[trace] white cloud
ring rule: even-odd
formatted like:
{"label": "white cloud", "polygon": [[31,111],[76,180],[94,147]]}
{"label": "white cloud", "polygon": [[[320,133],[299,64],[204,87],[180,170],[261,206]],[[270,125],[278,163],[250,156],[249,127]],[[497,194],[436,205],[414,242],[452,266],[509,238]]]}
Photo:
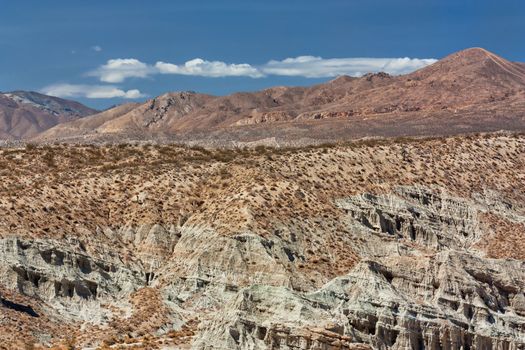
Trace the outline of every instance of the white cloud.
{"label": "white cloud", "polygon": [[298,76],[310,78],[314,78],[333,77],[341,75],[360,76],[367,73],[383,71],[387,73],[396,75],[408,73],[436,62],[436,59],[386,58],[339,58],[325,59],[320,57],[308,56],[301,56],[294,58],[288,58],[281,61],[277,61],[273,60],[261,67],[261,71],[267,75]]}
{"label": "white cloud", "polygon": [[48,95],[66,98],[74,98],[81,97],[93,99],[100,99],[117,98],[132,99],[144,97],[146,96],[136,89],[127,90],[123,90],[111,85],[94,85],[72,84],[55,84],[43,88],[41,92]]}
{"label": "white cloud", "polygon": [[100,52],[102,51],[102,47],[98,45],[94,45],[96,46],[92,46],[91,49],[96,52]]}
{"label": "white cloud", "polygon": [[278,61],[272,60],[262,65],[256,66],[248,64],[232,64],[219,61],[209,61],[199,58],[193,59],[182,64],[176,64],[159,61],[153,66],[133,58],[123,59],[112,59],[87,75],[99,77],[101,82],[119,83],[130,77],[144,78],[157,74],[170,74],[209,77],[226,77],[239,76],[255,78],[261,78],[269,75],[284,76],[297,76],[309,78],[328,78],[341,75],[360,76],[367,73],[383,71],[394,75],[405,74],[434,63],[436,59],[400,58],[335,58],[325,59],[321,57],[309,56],[299,56]]}
{"label": "white cloud", "polygon": [[171,74],[190,75],[208,77],[246,76],[247,77],[258,78],[264,75],[256,68],[248,64],[229,64],[219,61],[207,61],[199,58],[195,58],[180,65],[162,62],[156,62],[155,67],[160,74]]}
{"label": "white cloud", "polygon": [[130,58],[125,59],[111,59],[105,64],[93,71],[88,73],[88,76],[93,76],[98,77],[100,81],[111,83],[119,83],[124,81],[125,79],[134,77],[139,78],[145,78],[156,71],[154,68],[136,59]]}

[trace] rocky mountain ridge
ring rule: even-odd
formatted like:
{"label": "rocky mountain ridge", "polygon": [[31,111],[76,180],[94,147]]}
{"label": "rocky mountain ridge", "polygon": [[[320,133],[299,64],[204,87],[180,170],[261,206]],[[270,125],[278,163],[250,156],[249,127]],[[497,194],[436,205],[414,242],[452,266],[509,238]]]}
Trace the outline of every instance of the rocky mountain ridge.
{"label": "rocky mountain ridge", "polygon": [[120,107],[86,119],[57,126],[38,136],[37,141],[60,141],[85,142],[135,140],[159,140],[200,143],[207,146],[216,144],[231,145],[237,142],[247,143],[271,139],[283,145],[330,142],[365,137],[416,135],[443,135],[504,130],[523,130],[525,125],[523,111],[525,104],[525,64],[508,61],[482,48],[471,48],[450,55],[427,67],[406,75],[392,76],[385,73],[368,74],[359,78],[343,76],[328,82],[310,87],[276,87],[252,93],[237,93],[227,96],[213,96],[190,92],[168,93],[129,108]]}

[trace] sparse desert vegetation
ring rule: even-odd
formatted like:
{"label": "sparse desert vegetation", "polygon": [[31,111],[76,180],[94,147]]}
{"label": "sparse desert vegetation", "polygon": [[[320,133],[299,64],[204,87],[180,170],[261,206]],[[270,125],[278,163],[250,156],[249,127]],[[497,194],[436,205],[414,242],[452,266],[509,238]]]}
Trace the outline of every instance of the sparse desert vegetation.
{"label": "sparse desert vegetation", "polygon": [[[212,249],[219,267],[237,269],[235,282],[228,277],[233,292],[253,284],[254,275],[266,284],[278,286],[285,280],[293,290],[309,292],[350,271],[364,258],[362,245],[368,240],[348,224],[347,213],[336,204],[337,200],[364,194],[389,195],[401,186],[423,188],[471,201],[496,193],[499,200],[520,215],[524,214],[525,135],[512,133],[435,138],[406,138],[369,140],[296,148],[210,149],[173,145],[31,145],[14,149],[1,148],[0,235],[3,239],[17,238],[23,247],[25,240],[71,242],[77,247],[62,254],[81,254],[89,259],[72,258],[85,276],[91,276],[97,268],[107,275],[126,267],[144,276],[143,287],[135,287],[118,303],[105,299],[107,304],[97,307],[108,322],[69,323],[68,338],[61,332],[57,315],[50,314],[46,328],[38,329],[51,335],[47,343],[59,348],[72,348],[71,342],[114,349],[125,344],[139,348],[159,348],[163,344],[189,344],[213,313],[213,308],[202,307],[200,296],[172,300],[182,286],[173,287],[174,280],[188,281],[193,272],[190,262],[198,256],[201,271],[212,274],[204,249]],[[481,214],[478,239],[468,244],[482,256],[521,259],[525,248],[520,243],[524,235],[523,224],[496,211]],[[252,234],[266,244],[285,244],[282,252],[266,262],[253,249],[248,253],[233,253],[231,242],[248,242]],[[218,242],[212,248],[199,248],[198,237],[188,248],[181,244],[197,228],[211,231]],[[4,333],[16,326],[37,344],[36,329],[24,318],[2,323]],[[418,241],[407,239],[407,246],[430,255],[437,249]],[[38,272],[24,272],[32,291],[44,283]],[[102,281],[94,285],[86,298],[104,298]],[[43,302],[29,297],[23,301],[46,315]],[[4,344],[13,344],[14,339],[3,335]],[[57,259],[58,253],[49,253],[47,261]],[[71,294],[83,290],[74,286]]]}

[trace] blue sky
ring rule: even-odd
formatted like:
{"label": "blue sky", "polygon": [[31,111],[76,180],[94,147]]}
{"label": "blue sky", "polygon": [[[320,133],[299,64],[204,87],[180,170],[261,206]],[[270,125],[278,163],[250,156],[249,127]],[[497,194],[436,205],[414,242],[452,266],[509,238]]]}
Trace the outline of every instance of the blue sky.
{"label": "blue sky", "polygon": [[410,0],[392,1],[369,0],[280,1],[272,0],[259,1],[241,0],[159,1],[117,0],[107,1],[54,0],[14,1],[0,0],[0,92],[19,89],[43,91],[75,99],[94,107],[101,108],[131,100],[140,100],[170,91],[191,90],[214,94],[226,94],[234,91],[255,90],[275,85],[308,85],[328,80],[340,73],[358,75],[370,71],[387,69],[395,75],[430,64],[431,60],[468,47],[480,46],[512,60],[525,61],[525,0],[476,1],[472,0]]}

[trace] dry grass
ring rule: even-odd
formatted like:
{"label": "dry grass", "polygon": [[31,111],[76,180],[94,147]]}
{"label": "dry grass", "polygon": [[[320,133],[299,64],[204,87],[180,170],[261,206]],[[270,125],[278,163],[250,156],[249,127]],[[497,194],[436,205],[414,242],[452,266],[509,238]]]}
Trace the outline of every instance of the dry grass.
{"label": "dry grass", "polygon": [[480,221],[486,229],[486,236],[477,243],[476,247],[486,253],[488,257],[499,259],[510,259],[525,260],[525,224],[512,222],[509,220],[490,213],[487,213],[482,216]]}
{"label": "dry grass", "polygon": [[[525,178],[525,136],[516,134],[420,139],[371,140],[337,145],[326,145],[296,149],[277,149],[258,147],[254,149],[214,150],[167,145],[130,145],[110,146],[60,145],[43,147],[27,145],[24,149],[0,149],[0,237],[15,235],[22,237],[64,239],[75,235],[84,244],[87,254],[96,255],[99,247],[108,247],[125,259],[136,259],[135,252],[143,252],[152,247],[132,246],[119,238],[96,235],[97,227],[117,229],[126,225],[135,227],[143,224],[206,225],[222,235],[231,236],[251,232],[266,238],[292,242],[300,250],[294,253],[302,257],[293,262],[299,274],[310,279],[312,286],[318,286],[336,276],[348,272],[361,257],[352,249],[351,234],[343,221],[344,213],[333,204],[335,199],[365,192],[388,193],[398,185],[421,185],[433,188],[444,188],[455,196],[469,198],[488,189],[497,191],[523,213]],[[137,342],[144,348],[154,348],[162,342],[190,336],[192,329],[154,338],[147,338],[157,329],[168,323],[169,314],[159,300],[155,290],[146,288],[131,296],[135,314],[124,323],[118,317],[108,330],[95,328],[78,335],[77,341],[86,341],[82,336],[106,340],[106,348],[110,343]],[[512,225],[497,217],[489,217],[485,223],[494,237],[479,246],[491,257],[525,258],[524,247],[512,244],[523,237],[522,226]],[[262,269],[253,261],[246,261],[248,271]],[[155,250],[155,254],[169,257],[170,251]],[[131,329],[122,328],[127,323]]]}
{"label": "dry grass", "polygon": [[[345,228],[340,225],[340,212],[333,204],[334,199],[364,192],[385,193],[399,185],[420,185],[446,188],[452,193],[466,198],[487,188],[498,191],[515,203],[525,203],[525,194],[518,189],[524,185],[525,137],[521,135],[478,136],[422,139],[371,140],[339,145],[327,145],[297,149],[271,149],[266,147],[232,150],[211,150],[165,145],[126,145],[99,147],[93,146],[29,146],[24,149],[5,149],[0,152],[1,171],[0,200],[0,236],[16,234],[20,236],[61,238],[79,233],[81,227],[93,232],[98,227],[120,227],[124,225],[161,224],[206,222],[209,226],[226,235],[249,231],[265,236],[272,236],[284,226],[306,233],[304,247],[307,258],[315,262],[316,269],[328,269],[337,262],[322,253],[326,242],[315,242],[316,232],[334,233],[329,244],[343,256],[336,266],[351,265],[342,261],[356,261],[355,255],[343,245]],[[125,251],[125,244],[117,241],[107,243]]]}

